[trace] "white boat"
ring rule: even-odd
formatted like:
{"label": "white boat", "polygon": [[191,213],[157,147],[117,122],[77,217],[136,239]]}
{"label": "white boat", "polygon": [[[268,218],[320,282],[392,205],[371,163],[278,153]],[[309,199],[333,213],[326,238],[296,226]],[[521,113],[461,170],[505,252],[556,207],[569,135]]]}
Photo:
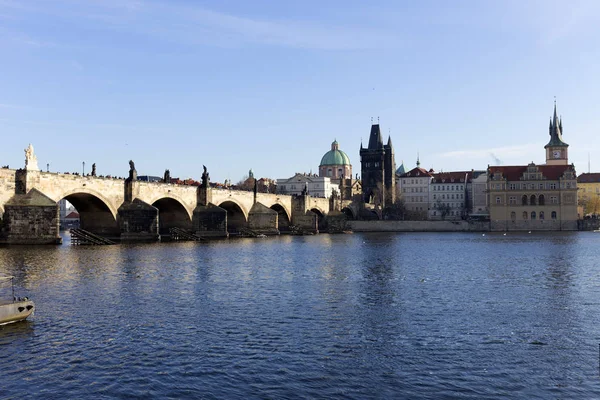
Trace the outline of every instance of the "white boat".
{"label": "white boat", "polygon": [[34,312],[35,306],[33,302],[26,297],[22,298],[15,296],[14,289],[13,276],[0,276],[0,288],[7,288],[10,286],[11,299],[0,298],[0,325],[16,322],[24,320]]}

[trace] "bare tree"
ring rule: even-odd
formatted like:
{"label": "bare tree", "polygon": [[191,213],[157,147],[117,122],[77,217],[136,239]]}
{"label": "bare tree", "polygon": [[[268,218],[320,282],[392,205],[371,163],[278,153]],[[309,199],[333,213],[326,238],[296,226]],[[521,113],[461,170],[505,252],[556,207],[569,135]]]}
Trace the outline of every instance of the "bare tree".
{"label": "bare tree", "polygon": [[445,217],[450,213],[451,209],[451,208],[448,203],[442,202],[442,200],[438,198],[434,205],[434,209],[438,211],[439,212],[442,219],[443,220],[445,220]]}

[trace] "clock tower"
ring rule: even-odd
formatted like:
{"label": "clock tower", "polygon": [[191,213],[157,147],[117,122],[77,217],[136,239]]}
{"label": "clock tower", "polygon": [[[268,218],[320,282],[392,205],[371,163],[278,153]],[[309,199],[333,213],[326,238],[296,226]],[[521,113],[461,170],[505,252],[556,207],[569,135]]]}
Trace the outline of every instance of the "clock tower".
{"label": "clock tower", "polygon": [[556,103],[555,101],[554,110],[554,114],[550,121],[549,129],[550,141],[545,145],[546,155],[546,165],[568,165],[568,147],[569,145],[562,140],[562,133],[563,129],[562,124],[562,119],[557,118]]}

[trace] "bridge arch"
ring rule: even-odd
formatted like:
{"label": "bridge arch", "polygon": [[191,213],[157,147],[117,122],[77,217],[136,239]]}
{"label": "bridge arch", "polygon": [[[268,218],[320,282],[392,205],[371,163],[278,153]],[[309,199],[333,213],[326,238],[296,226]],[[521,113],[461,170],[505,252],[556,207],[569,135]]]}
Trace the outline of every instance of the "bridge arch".
{"label": "bridge arch", "polygon": [[278,203],[275,203],[269,207],[278,213],[278,227],[279,231],[288,231],[291,223],[291,220],[290,215],[284,206]]}
{"label": "bridge arch", "polygon": [[[186,204],[186,202],[179,196],[175,194],[171,193],[161,193],[152,197],[147,203],[154,205],[156,202],[168,199],[172,200],[180,204],[185,210],[190,220],[193,216],[193,208],[190,209]],[[140,200],[147,201],[142,198],[141,197]]]}
{"label": "bridge arch", "polygon": [[168,234],[171,228],[178,228],[191,231],[192,227],[192,218],[188,210],[185,206],[184,203],[171,196],[165,196],[155,200],[151,205],[159,209],[159,233],[162,235]]}
{"label": "bridge arch", "polygon": [[119,236],[120,232],[114,207],[104,196],[91,190],[84,190],[76,189],[67,192],[57,200],[65,199],[74,206],[79,214],[79,224],[80,228],[104,236],[115,237]]}
{"label": "bridge arch", "polygon": [[354,220],[355,218],[355,216],[353,210],[349,207],[345,207],[340,211],[345,214],[348,220]]}
{"label": "bridge arch", "polygon": [[235,233],[241,229],[247,226],[248,213],[237,201],[230,199],[221,202],[217,205],[227,211],[227,229],[229,233]]}
{"label": "bridge arch", "polygon": [[310,209],[310,211],[318,215],[318,229],[321,230],[326,228],[326,221],[325,214],[320,208],[316,207]]}
{"label": "bridge arch", "polygon": [[60,194],[57,198],[53,199],[58,202],[62,199],[66,199],[77,208],[77,206],[67,198],[80,194],[86,194],[94,197],[102,201],[111,213],[114,219],[116,220],[118,208],[119,205],[116,205],[110,200],[100,192],[84,187],[81,187],[69,190],[68,190]]}

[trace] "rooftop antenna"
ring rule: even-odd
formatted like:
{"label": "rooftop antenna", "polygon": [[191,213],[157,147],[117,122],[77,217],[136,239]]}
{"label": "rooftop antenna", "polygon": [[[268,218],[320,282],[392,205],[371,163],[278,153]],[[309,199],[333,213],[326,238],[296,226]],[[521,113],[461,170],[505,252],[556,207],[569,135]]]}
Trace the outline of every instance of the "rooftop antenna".
{"label": "rooftop antenna", "polygon": [[380,119],[378,115],[377,120],[379,125],[379,123]]}

